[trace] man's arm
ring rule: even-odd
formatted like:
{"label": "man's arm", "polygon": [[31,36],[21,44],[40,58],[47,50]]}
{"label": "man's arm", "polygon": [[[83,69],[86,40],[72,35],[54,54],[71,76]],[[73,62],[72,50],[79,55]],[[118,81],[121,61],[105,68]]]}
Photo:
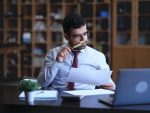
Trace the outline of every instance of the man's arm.
{"label": "man's arm", "polygon": [[42,87],[46,87],[51,84],[55,77],[57,73],[57,71],[58,71],[61,64],[62,63],[59,63],[56,61],[52,63],[51,66],[45,66],[41,68],[43,69],[41,69],[37,78],[38,82],[40,83]]}
{"label": "man's arm", "polygon": [[[96,87],[101,88],[112,90],[115,90],[116,86],[113,80],[112,79],[110,75],[110,78],[107,84],[102,84],[99,86]],[[100,69],[101,69],[104,70],[102,69],[106,70],[110,70],[110,68],[106,61],[106,58],[104,54],[102,52],[101,56],[101,60],[100,58],[101,64],[100,62],[101,66],[100,64]]]}
{"label": "man's arm", "polygon": [[37,78],[42,87],[46,87],[51,84],[55,77],[62,63],[67,57],[68,55],[71,51],[71,49],[67,47],[62,47],[64,48],[58,48],[54,50],[56,51],[52,50],[50,51],[46,57],[42,68],[41,69],[39,73],[38,78]]}
{"label": "man's arm", "polygon": [[56,53],[55,53],[52,51],[50,51],[45,58],[44,63],[43,61],[43,65],[41,69],[37,78],[38,82],[40,83],[42,87],[46,87],[50,84],[51,84],[55,77],[58,71],[61,64],[62,63],[60,63],[55,60],[56,58]]}

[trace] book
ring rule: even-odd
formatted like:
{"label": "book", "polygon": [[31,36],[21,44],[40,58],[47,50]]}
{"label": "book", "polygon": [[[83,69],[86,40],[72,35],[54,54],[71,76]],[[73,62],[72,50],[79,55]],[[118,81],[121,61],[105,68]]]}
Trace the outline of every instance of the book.
{"label": "book", "polygon": [[115,92],[115,91],[104,89],[92,89],[94,90],[90,89],[89,90],[85,89],[87,90],[77,90],[67,91],[63,91],[64,93],[68,93],[68,94],[76,96],[80,95],[81,97],[81,95],[84,96],[99,95],[110,94],[114,94]]}
{"label": "book", "polygon": [[[58,91],[56,90],[38,90],[33,92],[35,93],[34,96],[34,100],[56,100],[58,95]],[[25,95],[24,91],[19,94],[19,99],[21,100],[25,100]]]}
{"label": "book", "polygon": [[62,99],[66,101],[66,100],[69,101],[81,101],[79,100],[83,99],[84,96],[82,95],[74,95],[66,93],[65,94],[64,92],[60,95]]}

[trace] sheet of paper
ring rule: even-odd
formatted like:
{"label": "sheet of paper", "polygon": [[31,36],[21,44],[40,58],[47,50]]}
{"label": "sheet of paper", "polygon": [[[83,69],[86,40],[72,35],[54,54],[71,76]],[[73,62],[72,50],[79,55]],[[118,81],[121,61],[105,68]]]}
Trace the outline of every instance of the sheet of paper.
{"label": "sheet of paper", "polygon": [[110,77],[112,73],[112,71],[108,70],[85,70],[78,68],[71,68],[71,70],[67,78],[67,81],[72,82],[82,83],[86,84],[97,85],[108,83]]}
{"label": "sheet of paper", "polygon": [[[57,99],[58,91],[56,90],[39,90],[34,92],[35,94],[35,95],[34,99],[37,100],[53,100]],[[20,99],[23,100],[25,99],[25,95],[24,92],[21,92],[21,94],[19,96]]]}
{"label": "sheet of paper", "polygon": [[110,94],[114,94],[114,91],[103,89],[95,89],[93,90],[77,90],[67,91],[63,91],[63,92],[74,95],[88,96],[91,95],[97,95]]}

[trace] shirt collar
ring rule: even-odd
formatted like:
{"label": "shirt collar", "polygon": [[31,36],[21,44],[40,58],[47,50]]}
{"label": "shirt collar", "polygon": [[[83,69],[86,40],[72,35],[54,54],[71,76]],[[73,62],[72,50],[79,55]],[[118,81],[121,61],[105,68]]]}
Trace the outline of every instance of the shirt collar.
{"label": "shirt collar", "polygon": [[84,53],[86,48],[79,51],[83,52],[81,53]]}

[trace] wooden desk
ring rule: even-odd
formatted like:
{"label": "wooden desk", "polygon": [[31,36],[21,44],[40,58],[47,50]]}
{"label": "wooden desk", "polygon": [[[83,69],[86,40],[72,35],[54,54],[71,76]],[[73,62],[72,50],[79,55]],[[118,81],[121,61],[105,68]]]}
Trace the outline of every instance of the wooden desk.
{"label": "wooden desk", "polygon": [[55,101],[45,100],[47,101],[36,101],[32,104],[28,104],[24,102],[26,101],[20,101],[18,98],[19,93],[16,86],[7,86],[1,85],[0,88],[0,111],[3,113],[3,112],[7,113],[11,111],[17,113],[57,113],[103,113],[101,112],[109,113],[113,111],[116,113],[125,112],[125,113],[129,112],[128,113],[150,112],[150,105],[131,106],[127,106],[117,107],[112,108],[103,104],[98,102],[97,99],[100,98],[105,98],[106,96],[107,95],[88,96],[83,98],[80,102],[78,100],[77,102],[73,101],[63,101],[58,95],[58,99]]}

